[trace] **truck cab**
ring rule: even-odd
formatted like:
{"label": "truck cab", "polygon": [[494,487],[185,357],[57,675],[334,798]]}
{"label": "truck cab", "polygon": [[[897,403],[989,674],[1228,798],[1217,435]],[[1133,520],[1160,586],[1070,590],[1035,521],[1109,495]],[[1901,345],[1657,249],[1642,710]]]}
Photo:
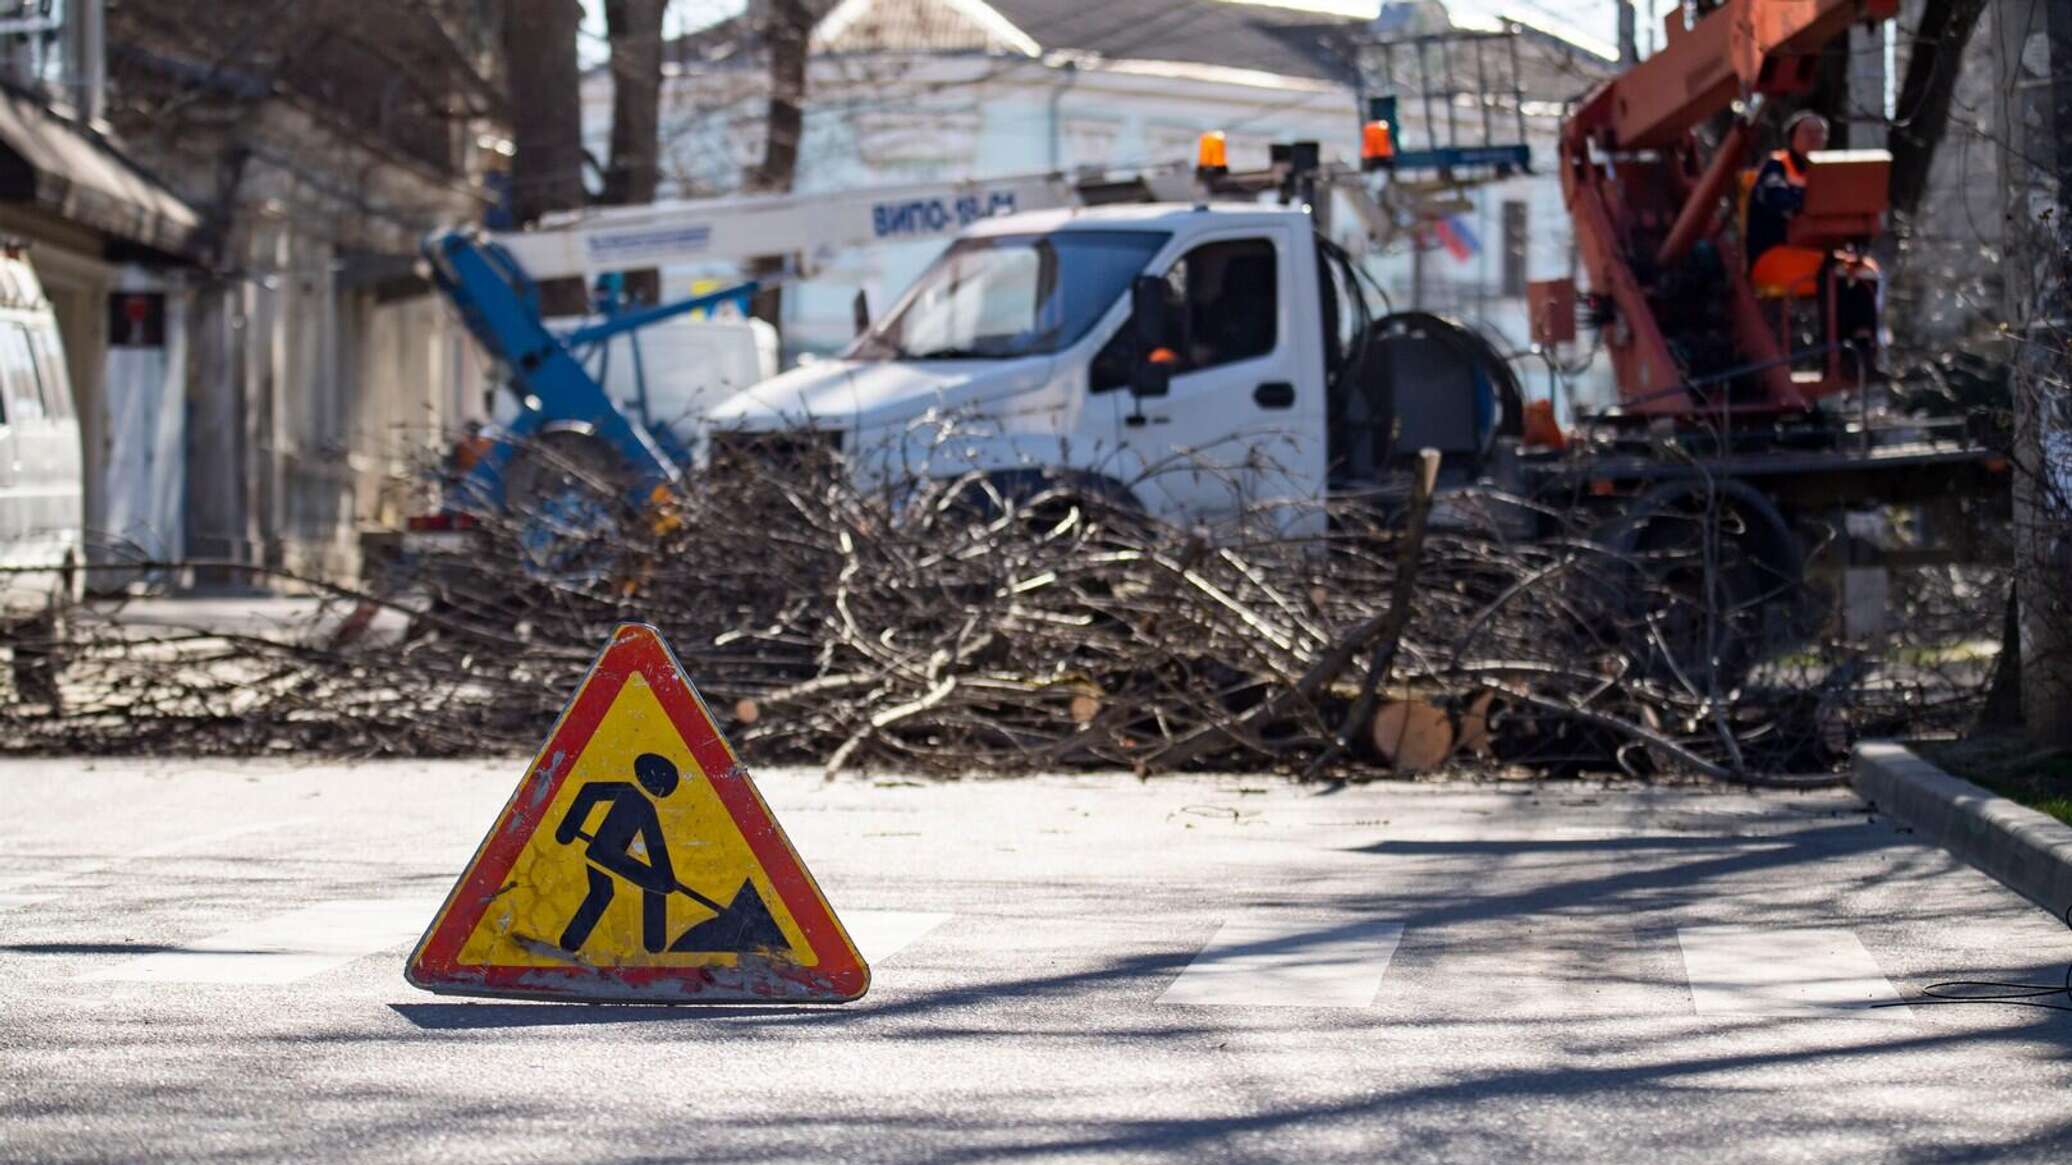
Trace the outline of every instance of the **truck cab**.
{"label": "truck cab", "polygon": [[[861,485],[971,475],[1079,487],[1174,522],[1217,522],[1263,502],[1300,502],[1382,481],[1404,450],[1438,445],[1464,473],[1477,473],[1501,430],[1517,426],[1517,385],[1486,345],[1457,359],[1452,351],[1480,340],[1431,316],[1375,318],[1351,257],[1323,239],[1306,209],[1244,203],[1154,203],[1018,214],[974,223],[840,359],[797,368],[721,403],[709,416],[701,457],[790,455],[803,435],[835,451]],[[1286,525],[1319,520],[1315,508],[1288,508]]]}
{"label": "truck cab", "polygon": [[[1375,367],[1377,327],[1350,257],[1319,237],[1306,210],[1250,204],[1151,204],[1050,211],[985,219],[964,231],[888,312],[839,358],[801,367],[730,398],[709,413],[703,457],[794,447],[801,434],[838,452],[860,484],[1041,470],[1052,481],[1062,477],[1171,521],[1216,523],[1260,502],[1316,499],[1351,473],[1385,474],[1398,434],[1391,406],[1369,407],[1388,367]],[[1467,403],[1465,447],[1478,448],[1495,424],[1494,411]]]}

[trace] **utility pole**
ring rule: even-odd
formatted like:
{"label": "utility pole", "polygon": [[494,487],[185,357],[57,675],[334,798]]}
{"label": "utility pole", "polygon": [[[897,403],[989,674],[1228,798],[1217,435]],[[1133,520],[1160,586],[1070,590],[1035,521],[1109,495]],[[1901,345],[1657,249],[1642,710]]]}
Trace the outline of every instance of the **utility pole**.
{"label": "utility pole", "polygon": [[2072,748],[2072,556],[2072,362],[2067,353],[2067,248],[2072,236],[2065,223],[2072,201],[2072,0],[1999,0],[1995,15],[1997,56],[2003,76],[1997,89],[2006,108],[1994,119],[2007,128],[2002,153],[2007,203],[2004,277],[2007,326],[2016,344],[2013,379],[2015,433],[2014,564],[2019,615],[2022,711],[2027,733],[2040,745]]}

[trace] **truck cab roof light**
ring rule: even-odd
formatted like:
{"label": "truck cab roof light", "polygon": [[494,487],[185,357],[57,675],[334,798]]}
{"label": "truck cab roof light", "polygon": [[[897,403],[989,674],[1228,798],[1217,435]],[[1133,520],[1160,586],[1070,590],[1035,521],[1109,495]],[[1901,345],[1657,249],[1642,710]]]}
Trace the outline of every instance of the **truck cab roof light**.
{"label": "truck cab roof light", "polygon": [[1204,176],[1220,176],[1228,173],[1227,135],[1219,129],[1201,134],[1197,146],[1197,174]]}
{"label": "truck cab roof light", "polygon": [[1362,128],[1361,149],[1362,168],[1369,171],[1386,168],[1392,165],[1395,157],[1392,128],[1387,120],[1374,120],[1365,123]]}

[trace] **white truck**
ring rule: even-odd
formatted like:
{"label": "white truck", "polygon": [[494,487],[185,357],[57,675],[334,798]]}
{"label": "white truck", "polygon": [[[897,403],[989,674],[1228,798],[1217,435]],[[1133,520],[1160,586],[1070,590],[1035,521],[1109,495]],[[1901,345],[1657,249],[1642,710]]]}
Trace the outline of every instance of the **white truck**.
{"label": "white truck", "polygon": [[1083,489],[1177,522],[1216,522],[1255,502],[1320,498],[1326,490],[1379,482],[1399,456],[1429,445],[1447,453],[1452,477],[1482,473],[1506,433],[1518,433],[1523,403],[1505,362],[1470,332],[1415,312],[1376,322],[1356,262],[1322,235],[1305,207],[1202,202],[1065,209],[985,218],[966,229],[883,317],[838,358],[801,367],[729,398],[707,413],[704,455],[784,456],[803,439],[831,449],[865,483],[986,474],[1018,491],[1036,487]]}
{"label": "white truck", "polygon": [[[1279,145],[1269,169],[1233,174],[1220,165],[1220,135],[1208,135],[1212,165],[1069,178],[1050,173],[824,194],[764,195],[583,212],[494,240],[533,279],[594,276],[620,269],[786,253],[801,274],[845,248],[955,235],[949,246],[886,314],[839,356],[751,386],[715,392],[710,361],[651,360],[647,397],[636,403],[603,378],[614,407],[703,462],[732,448],[778,455],[801,440],[834,449],[863,482],[986,474],[1019,491],[1062,484],[1092,490],[1172,520],[1215,521],[1256,500],[1317,498],[1327,487],[1381,480],[1400,451],[1433,444],[1450,454],[1453,475],[1474,474],[1521,413],[1515,378],[1473,334],[1425,315],[1375,320],[1356,261],[1326,230],[1332,209],[1350,213],[1354,248],[1389,241],[1405,217],[1382,203],[1389,190],[1367,171],[1321,161],[1315,143]],[[1392,399],[1406,362],[1423,376],[1414,401]],[[568,423],[528,426],[563,443],[585,439]],[[614,375],[632,362],[611,356]]]}

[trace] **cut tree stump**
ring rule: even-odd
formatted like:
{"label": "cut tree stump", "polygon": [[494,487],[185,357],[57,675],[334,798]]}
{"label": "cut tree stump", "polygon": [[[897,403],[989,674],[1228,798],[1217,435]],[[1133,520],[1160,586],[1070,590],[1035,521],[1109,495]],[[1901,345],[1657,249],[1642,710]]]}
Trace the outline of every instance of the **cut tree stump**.
{"label": "cut tree stump", "polygon": [[1490,716],[1496,693],[1483,691],[1471,698],[1461,713],[1456,744],[1461,751],[1487,756],[1491,751]]}
{"label": "cut tree stump", "polygon": [[1372,722],[1371,739],[1377,753],[1397,771],[1416,772],[1439,764],[1452,752],[1456,733],[1445,710],[1426,702],[1415,700],[1400,700],[1387,703],[1377,712]]}

